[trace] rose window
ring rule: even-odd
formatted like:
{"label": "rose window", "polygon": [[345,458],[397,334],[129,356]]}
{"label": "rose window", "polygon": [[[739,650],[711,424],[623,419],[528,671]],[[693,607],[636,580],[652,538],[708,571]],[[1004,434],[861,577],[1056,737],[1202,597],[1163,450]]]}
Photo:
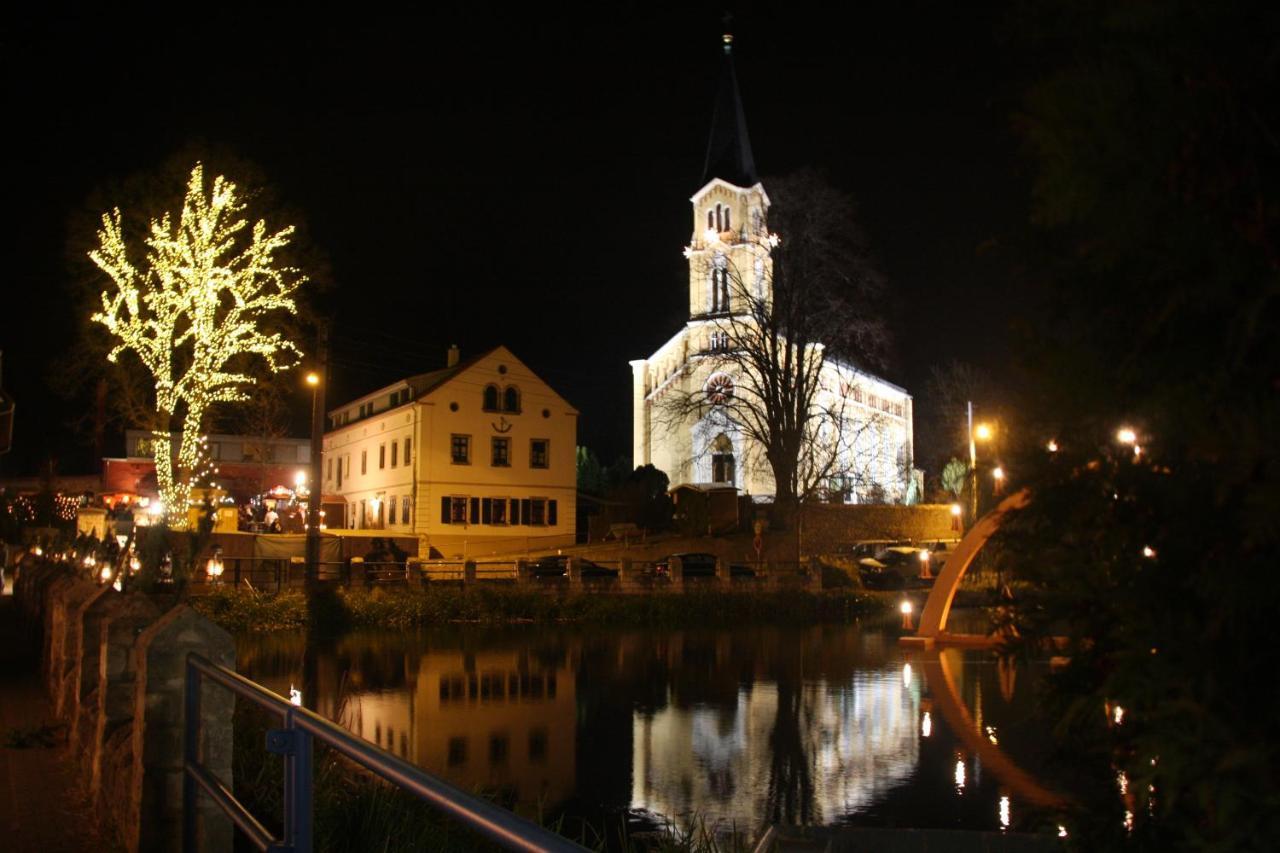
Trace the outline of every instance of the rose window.
{"label": "rose window", "polygon": [[714,405],[722,405],[728,402],[733,395],[734,386],[732,381],[726,374],[716,374],[709,379],[706,386],[707,399]]}

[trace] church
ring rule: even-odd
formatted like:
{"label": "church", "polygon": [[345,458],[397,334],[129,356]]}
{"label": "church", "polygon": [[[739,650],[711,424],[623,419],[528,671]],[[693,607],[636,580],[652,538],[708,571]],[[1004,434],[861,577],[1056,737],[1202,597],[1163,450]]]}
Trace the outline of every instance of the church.
{"label": "church", "polygon": [[[672,487],[731,488],[766,501],[776,494],[773,469],[765,456],[759,416],[769,378],[761,375],[759,357],[743,357],[742,351],[765,339],[760,330],[770,325],[773,298],[772,253],[786,236],[768,232],[769,196],[756,171],[733,62],[731,34],[723,36],[723,64],[701,186],[692,197],[692,237],[684,252],[688,262],[689,321],[647,359],[631,360],[633,383],[633,465],[651,464],[668,475]],[[827,353],[820,342],[807,347],[802,357],[812,362],[812,390],[804,402],[810,414],[797,491],[850,503],[913,502],[919,494],[917,473],[913,469],[912,397],[903,389]]]}

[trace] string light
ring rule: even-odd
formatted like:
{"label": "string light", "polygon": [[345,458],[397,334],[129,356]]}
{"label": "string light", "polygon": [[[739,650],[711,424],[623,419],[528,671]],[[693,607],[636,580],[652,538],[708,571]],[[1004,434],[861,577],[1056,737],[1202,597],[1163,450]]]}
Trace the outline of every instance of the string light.
{"label": "string light", "polygon": [[245,401],[253,376],[231,371],[231,362],[240,355],[258,355],[273,373],[293,367],[302,358],[300,348],[277,332],[268,334],[259,327],[264,317],[274,312],[297,313],[293,292],[307,279],[297,269],[275,265],[274,254],[291,242],[293,226],[269,234],[262,219],[252,226],[247,247],[236,249],[249,222],[240,215],[245,208],[235,184],[218,175],[206,195],[203,168],[198,162],[191,172],[180,217],[176,224],[168,213],[150,223],[150,235],[144,240],[147,269],[139,269],[130,261],[119,209],[103,215],[98,248],[88,253],[91,260],[112,279],[116,289],[101,293],[102,307],[90,319],[103,325],[118,341],[106,358],[114,363],[124,351],[134,351],[155,380],[155,409],[161,424],[182,418],[174,471],[173,434],[161,428],[152,432],[158,487],[172,527],[182,529],[189,525],[186,512],[195,475],[207,457],[207,439],[199,434],[209,408],[218,403]]}

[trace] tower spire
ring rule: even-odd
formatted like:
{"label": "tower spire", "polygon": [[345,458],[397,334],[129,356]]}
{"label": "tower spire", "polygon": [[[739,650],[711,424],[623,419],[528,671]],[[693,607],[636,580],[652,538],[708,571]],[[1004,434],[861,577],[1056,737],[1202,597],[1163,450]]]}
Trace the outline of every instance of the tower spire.
{"label": "tower spire", "polygon": [[713,109],[712,124],[704,166],[703,184],[717,177],[741,187],[752,187],[758,180],[732,56],[733,34],[726,31],[722,36],[724,58],[719,87]]}

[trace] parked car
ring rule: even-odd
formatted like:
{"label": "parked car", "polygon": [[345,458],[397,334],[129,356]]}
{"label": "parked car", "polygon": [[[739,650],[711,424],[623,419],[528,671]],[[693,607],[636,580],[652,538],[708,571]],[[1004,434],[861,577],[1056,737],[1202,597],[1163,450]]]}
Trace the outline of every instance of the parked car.
{"label": "parked car", "polygon": [[929,586],[932,580],[920,578],[921,571],[920,548],[912,546],[892,546],[883,549],[873,557],[863,558],[858,561],[860,577],[864,586],[870,589],[901,589],[908,586]]}
{"label": "parked car", "polygon": [[[654,570],[657,575],[664,577],[670,577],[670,562],[672,558],[680,558],[683,574],[685,578],[700,577],[714,577],[716,568],[716,555],[708,553],[695,552],[669,555],[654,563]],[[731,577],[755,577],[756,571],[748,566],[736,564],[730,564],[729,571]]]}
{"label": "parked car", "polygon": [[[531,569],[533,576],[538,578],[557,577],[564,577],[567,573],[569,557],[564,555],[553,555],[540,558],[532,564]],[[597,579],[618,578],[619,570],[602,566],[586,559],[576,558],[583,579]]]}

